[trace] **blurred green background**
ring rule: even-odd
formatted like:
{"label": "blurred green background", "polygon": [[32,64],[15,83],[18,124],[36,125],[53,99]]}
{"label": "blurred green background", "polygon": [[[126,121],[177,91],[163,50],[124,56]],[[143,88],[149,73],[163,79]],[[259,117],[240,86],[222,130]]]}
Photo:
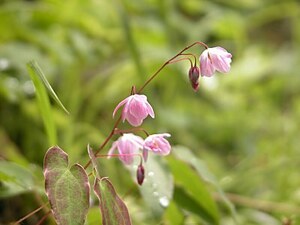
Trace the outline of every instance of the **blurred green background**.
{"label": "blurred green background", "polygon": [[[24,216],[46,202],[43,187],[42,163],[45,152],[53,144],[57,144],[69,154],[71,163],[78,162],[84,165],[88,159],[86,149],[87,144],[97,148],[109,133],[113,125],[112,112],[117,103],[129,94],[132,84],[138,87],[167,60],[186,46],[196,41],[202,41],[211,46],[222,46],[234,55],[230,74],[217,74],[211,78],[201,78],[199,91],[195,93],[190,86],[187,75],[190,63],[184,62],[169,66],[144,90],[156,113],[156,119],[147,119],[143,126],[149,133],[168,132],[172,134],[170,141],[175,147],[171,155],[162,160],[171,169],[176,185],[174,189],[175,196],[169,207],[158,214],[150,210],[128,172],[119,160],[101,160],[102,174],[110,177],[116,189],[126,202],[134,224],[217,224],[228,225],[235,224],[231,214],[213,185],[201,181],[203,177],[188,180],[187,185],[175,167],[181,165],[180,152],[189,149],[195,156],[196,162],[204,162],[218,182],[217,187],[222,188],[236,208],[237,224],[248,225],[264,224],[281,225],[292,219],[293,224],[300,224],[300,160],[299,156],[300,134],[300,5],[298,0],[183,0],[64,0],[0,0],[0,188],[0,224],[7,224]],[[37,104],[33,85],[26,69],[26,63],[32,59],[38,62],[50,83],[71,115],[67,115],[52,101],[52,110],[57,132],[57,143],[51,143],[45,131],[40,109]],[[209,220],[200,211],[192,196],[188,202],[184,193],[189,193],[188,187],[197,186],[200,181],[217,206],[217,219]],[[86,224],[101,224],[97,204],[94,200]],[[46,208],[21,224],[35,224],[46,213]],[[187,157],[185,165],[195,173],[195,168]],[[204,49],[195,47],[190,51],[199,56]],[[51,217],[42,224],[55,224]]]}

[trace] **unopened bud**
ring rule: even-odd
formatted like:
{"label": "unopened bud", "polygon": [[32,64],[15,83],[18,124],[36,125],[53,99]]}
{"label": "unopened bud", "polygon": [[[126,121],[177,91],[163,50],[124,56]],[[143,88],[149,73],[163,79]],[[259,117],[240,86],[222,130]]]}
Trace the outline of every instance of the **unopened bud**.
{"label": "unopened bud", "polygon": [[137,169],[137,181],[139,185],[142,185],[145,177],[145,172],[144,168],[142,164],[139,164],[138,168]]}
{"label": "unopened bud", "polygon": [[190,68],[189,73],[189,77],[192,87],[195,90],[193,91],[197,91],[199,87],[199,83],[200,69],[196,66],[194,66]]}

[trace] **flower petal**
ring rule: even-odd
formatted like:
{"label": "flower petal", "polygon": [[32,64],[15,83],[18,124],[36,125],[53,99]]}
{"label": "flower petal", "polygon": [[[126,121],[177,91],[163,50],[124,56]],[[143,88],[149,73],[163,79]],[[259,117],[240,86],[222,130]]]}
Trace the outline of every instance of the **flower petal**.
{"label": "flower petal", "polygon": [[209,77],[213,75],[215,71],[215,69],[208,55],[208,52],[205,53],[205,51],[208,51],[206,50],[201,54],[200,59],[200,66],[201,76],[207,76]]}
{"label": "flower petal", "polygon": [[131,154],[134,154],[134,145],[129,141],[125,138],[121,137],[121,139],[118,143],[118,148],[120,156],[119,155],[120,160],[122,160],[126,165],[131,164],[133,161],[133,155]]}
{"label": "flower petal", "polygon": [[108,158],[111,158],[110,154],[111,156],[114,152],[117,146],[117,141],[116,141],[111,145],[113,146],[109,149],[108,154]]}
{"label": "flower petal", "polygon": [[138,118],[144,119],[146,118],[148,114],[147,109],[144,103],[145,102],[142,102],[137,99],[132,99],[131,103],[130,101],[130,106],[129,113],[135,117]]}
{"label": "flower petal", "polygon": [[167,133],[162,133],[164,134],[156,134],[150,135],[145,139],[144,146],[144,151],[151,151],[157,154],[164,155],[165,155],[169,154],[171,150],[171,146],[167,140],[166,141],[165,137],[170,137],[171,135]]}
{"label": "flower petal", "polygon": [[148,114],[153,118],[155,117],[154,111],[151,105],[147,102],[146,101],[147,110]]}
{"label": "flower petal", "polygon": [[216,70],[220,72],[225,73],[229,72],[230,68],[231,59],[232,55],[225,50],[224,48],[220,47],[212,47],[214,48],[209,48],[204,51],[203,52],[200,57],[200,65],[201,75],[204,76],[211,76],[214,74]]}
{"label": "flower petal", "polygon": [[125,118],[127,119],[127,120],[132,126],[137,127],[141,125],[143,121],[143,119],[138,118],[134,116],[129,113],[127,113]]}
{"label": "flower petal", "polygon": [[[113,112],[113,118],[120,107],[128,102],[128,99],[129,101],[131,96],[130,96],[126,98],[119,103],[116,107]],[[122,114],[124,114],[123,112]]]}

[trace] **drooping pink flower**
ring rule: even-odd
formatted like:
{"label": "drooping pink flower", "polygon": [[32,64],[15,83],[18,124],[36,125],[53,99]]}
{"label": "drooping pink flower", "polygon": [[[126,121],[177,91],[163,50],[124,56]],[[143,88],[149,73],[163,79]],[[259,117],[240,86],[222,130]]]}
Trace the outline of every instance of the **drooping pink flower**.
{"label": "drooping pink flower", "polygon": [[190,68],[189,73],[189,79],[193,89],[195,90],[193,91],[197,91],[199,87],[199,79],[200,71],[198,67],[196,66],[194,66]]}
{"label": "drooping pink flower", "polygon": [[153,118],[155,117],[153,109],[149,103],[148,104],[147,97],[144,95],[135,94],[128,97],[119,103],[114,110],[113,114],[113,118],[114,117],[119,108],[123,106],[124,105],[122,112],[122,119],[124,123],[125,119],[131,124],[131,125],[136,127],[141,125],[144,119],[149,115]]}
{"label": "drooping pink flower", "polygon": [[167,133],[162,133],[164,134],[156,134],[150,135],[145,139],[143,147],[143,157],[145,161],[147,160],[148,156],[148,151],[152,151],[154,153],[162,155],[167,155],[169,154],[171,150],[171,146],[167,140],[166,141],[165,137],[170,137],[171,135]]}
{"label": "drooping pink flower", "polygon": [[216,70],[220,72],[225,73],[229,72],[230,68],[231,59],[232,55],[225,50],[224,48],[220,47],[212,47],[214,48],[209,48],[203,51],[203,52],[200,56],[200,64],[201,76],[206,76],[210,77],[214,74]]}
{"label": "drooping pink flower", "polygon": [[136,154],[137,153],[139,149],[143,149],[143,145],[144,141],[142,138],[131,133],[126,133],[119,137],[118,140],[113,143],[111,149],[109,150],[108,155],[112,155],[116,149],[118,149],[119,155],[119,159],[125,164],[130,164],[133,162],[134,154]]}

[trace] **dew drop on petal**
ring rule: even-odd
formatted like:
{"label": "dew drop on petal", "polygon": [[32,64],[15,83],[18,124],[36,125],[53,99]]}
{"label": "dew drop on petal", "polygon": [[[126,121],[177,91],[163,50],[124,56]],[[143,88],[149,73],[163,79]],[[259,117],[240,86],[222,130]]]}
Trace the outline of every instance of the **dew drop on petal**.
{"label": "dew drop on petal", "polygon": [[168,206],[170,202],[169,201],[168,197],[166,196],[162,196],[164,197],[160,197],[159,200],[160,205],[165,208],[166,207]]}

